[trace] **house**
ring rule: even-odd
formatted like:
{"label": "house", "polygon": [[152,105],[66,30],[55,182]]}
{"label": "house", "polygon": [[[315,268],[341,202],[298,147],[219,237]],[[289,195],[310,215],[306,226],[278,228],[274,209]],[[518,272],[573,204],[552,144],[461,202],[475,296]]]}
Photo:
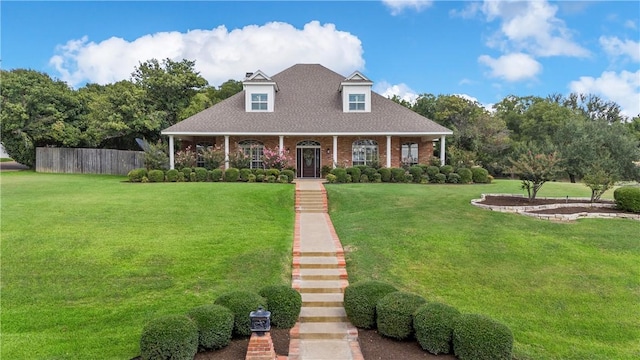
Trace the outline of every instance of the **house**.
{"label": "house", "polygon": [[372,91],[373,82],[357,70],[347,78],[318,64],[297,64],[271,77],[261,71],[246,74],[243,84],[243,91],[162,131],[169,139],[171,169],[174,167],[174,140],[180,138],[182,149],[189,145],[193,147],[219,146],[224,149],[227,161],[225,167],[229,167],[228,154],[234,151],[242,151],[251,157],[251,167],[261,167],[262,149],[277,147],[294,159],[298,178],[320,178],[322,165],[333,167],[337,164],[351,166],[373,164],[389,167],[400,167],[402,162],[411,163],[425,163],[434,155],[434,142],[439,142],[441,164],[445,158],[445,135],[451,135],[452,131]]}

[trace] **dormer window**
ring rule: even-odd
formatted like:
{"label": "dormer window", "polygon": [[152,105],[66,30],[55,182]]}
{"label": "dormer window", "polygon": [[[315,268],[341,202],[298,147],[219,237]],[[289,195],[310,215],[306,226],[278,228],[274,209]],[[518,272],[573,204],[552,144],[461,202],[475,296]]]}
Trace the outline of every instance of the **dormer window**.
{"label": "dormer window", "polygon": [[365,109],[365,94],[349,94],[349,110],[352,111],[364,111]]}
{"label": "dormer window", "polygon": [[255,94],[251,94],[251,110],[256,111],[267,111],[268,109],[268,94],[264,93],[259,93]]}

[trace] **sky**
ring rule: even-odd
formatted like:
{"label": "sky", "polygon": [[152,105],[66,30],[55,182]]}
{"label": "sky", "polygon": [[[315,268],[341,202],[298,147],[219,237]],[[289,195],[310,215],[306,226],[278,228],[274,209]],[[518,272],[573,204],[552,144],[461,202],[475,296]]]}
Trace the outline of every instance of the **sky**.
{"label": "sky", "polygon": [[345,76],[359,70],[374,82],[374,91],[386,96],[397,95],[411,102],[421,94],[459,94],[489,107],[509,95],[545,97],[550,94],[589,93],[620,104],[624,115],[631,117],[640,114],[640,2],[636,1],[451,1],[232,1],[101,1],[36,2],[2,0],[0,4],[0,63],[3,70],[26,68],[44,72],[77,88],[89,83],[107,84],[130,78],[137,65],[149,59],[196,60],[195,68],[214,87],[229,79],[243,80],[245,73],[259,70],[271,76],[297,63],[319,63]]}

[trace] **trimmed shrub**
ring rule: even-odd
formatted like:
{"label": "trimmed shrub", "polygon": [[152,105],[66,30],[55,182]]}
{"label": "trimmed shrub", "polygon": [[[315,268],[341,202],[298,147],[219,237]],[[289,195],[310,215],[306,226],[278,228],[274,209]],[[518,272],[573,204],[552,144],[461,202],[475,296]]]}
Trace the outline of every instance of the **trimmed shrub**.
{"label": "trimmed shrub", "polygon": [[232,292],[226,293],[216,299],[214,303],[228,308],[234,315],[234,319],[233,334],[239,336],[251,336],[250,323],[250,319],[249,315],[251,311],[255,311],[260,305],[267,310],[267,304],[266,299],[255,293],[247,291],[236,291]]}
{"label": "trimmed shrub", "polygon": [[418,183],[420,183],[421,178],[423,173],[423,171],[422,167],[416,165],[409,167],[409,172],[412,176],[413,182]]}
{"label": "trimmed shrub", "polygon": [[171,169],[166,172],[166,178],[168,182],[176,182],[178,181],[178,177],[179,171],[175,169]]}
{"label": "trimmed shrub", "polygon": [[363,175],[367,175],[368,179],[371,181],[373,180],[376,174],[378,174],[378,171],[371,167],[367,166],[362,170],[361,171]]}
{"label": "trimmed shrub", "polygon": [[139,168],[137,169],[133,169],[129,171],[127,176],[128,176],[130,182],[142,182],[142,178],[147,176],[147,170],[144,168]]}
{"label": "trimmed shrub", "polygon": [[150,170],[147,175],[149,182],[164,182],[165,176],[164,171],[160,170]]}
{"label": "trimmed shrub", "polygon": [[398,291],[390,293],[379,300],[376,306],[377,324],[378,332],[383,335],[389,337],[399,340],[403,340],[409,338],[413,333],[413,314],[420,306],[427,301],[421,296],[405,292]]}
{"label": "trimmed shrub", "polygon": [[184,182],[186,181],[185,176],[183,172],[178,171],[178,175],[177,182]]}
{"label": "trimmed shrub", "polygon": [[447,181],[448,183],[457,184],[461,182],[461,177],[459,174],[455,173],[452,172],[447,175]]}
{"label": "trimmed shrub", "polygon": [[353,182],[359,182],[361,175],[361,169],[357,167],[352,167],[346,169],[348,175],[351,175],[352,181]]}
{"label": "trimmed shrub", "polygon": [[268,183],[275,183],[276,181],[276,177],[273,175],[269,175],[265,177],[265,181]]}
{"label": "trimmed shrub", "polygon": [[344,293],[344,307],[349,320],[356,327],[368,329],[376,327],[376,305],[380,299],[390,293],[398,291],[395,287],[387,283],[376,281],[364,281],[352,284],[346,287]]}
{"label": "trimmed shrub", "polygon": [[420,183],[423,184],[428,184],[430,180],[429,176],[426,174],[422,175],[421,178]]}
{"label": "trimmed shrub", "polygon": [[439,173],[435,175],[434,182],[439,184],[443,184],[446,182],[447,178],[447,177],[445,174]]}
{"label": "trimmed shrub", "polygon": [[440,173],[447,175],[448,175],[453,172],[453,166],[449,165],[444,165],[440,167]]}
{"label": "trimmed shrub", "polygon": [[337,179],[337,177],[333,174],[327,174],[326,176],[326,180],[330,183],[336,183]]}
{"label": "trimmed shrub", "polygon": [[362,174],[364,175],[361,175],[360,180],[361,183],[369,183],[369,179],[367,175],[366,174]]}
{"label": "trimmed shrub", "polygon": [[257,169],[253,169],[253,172],[256,176],[261,175],[265,175],[265,173],[264,169],[258,168]]}
{"label": "trimmed shrub", "polygon": [[347,174],[346,177],[346,182],[348,183],[352,183],[353,181],[352,176],[349,174]]}
{"label": "trimmed shrub", "polygon": [[513,336],[511,330],[506,326],[486,316],[477,314],[462,314],[458,318],[454,325],[453,336],[453,344],[454,354],[461,360],[511,360],[512,356]]}
{"label": "trimmed shrub", "polygon": [[427,175],[429,176],[430,180],[435,182],[436,175],[440,173],[440,171],[439,167],[435,166],[428,166],[427,169]]}
{"label": "trimmed shrub", "polygon": [[460,175],[461,181],[460,179],[460,183],[467,184],[471,183],[473,179],[472,172],[470,169],[466,168],[460,168],[458,169],[457,169],[456,173]]}
{"label": "trimmed shrub", "polygon": [[185,180],[186,181],[190,181],[190,177],[192,170],[190,167],[186,167],[182,169],[181,168],[181,172],[184,174]]}
{"label": "trimmed shrub", "polygon": [[259,294],[267,300],[267,307],[271,313],[271,321],[273,325],[279,328],[292,328],[295,324],[299,316],[302,304],[301,295],[300,293],[289,286],[285,285],[275,285],[271,286],[268,286],[260,290]]}
{"label": "trimmed shrub", "polygon": [[193,320],[197,326],[199,339],[198,343],[201,348],[214,350],[222,348],[228,345],[231,339],[234,322],[234,316],[230,309],[220,305],[210,304],[197,307],[188,311],[187,316]]}
{"label": "trimmed shrub", "polygon": [[265,170],[265,175],[268,176],[273,176],[277,179],[280,174],[280,170],[273,168]]}
{"label": "trimmed shrub", "polygon": [[141,180],[142,183],[148,183],[149,181],[147,177],[148,176],[143,176]]}
{"label": "trimmed shrub", "polygon": [[288,179],[287,183],[292,183],[292,182],[294,179],[295,175],[294,171],[290,170],[284,170],[280,173],[283,175],[286,175]]}
{"label": "trimmed shrub", "polygon": [[390,169],[391,173],[391,181],[394,182],[399,183],[403,183],[405,180],[405,170],[402,168],[392,168]]}
{"label": "trimmed shrub", "polygon": [[405,173],[405,175],[404,182],[407,183],[413,182],[413,175],[409,173],[410,174]]}
{"label": "trimmed shrub", "polygon": [[223,170],[221,169],[216,168],[211,171],[211,180],[215,182],[217,182],[221,181],[223,174]]}
{"label": "trimmed shrub", "polygon": [[257,182],[256,181],[256,175],[252,174],[249,174],[248,178],[248,182],[253,183]]}
{"label": "trimmed shrub", "polygon": [[448,305],[440,303],[428,303],[417,309],[414,315],[413,324],[416,339],[423,349],[433,354],[450,354],[453,350],[452,342],[453,332],[455,322],[460,315],[458,310]]}
{"label": "trimmed shrub", "polygon": [[189,181],[192,182],[196,182],[197,180],[196,174],[195,172],[191,172],[189,176]]}
{"label": "trimmed shrub", "polygon": [[197,352],[198,348],[198,331],[196,323],[186,316],[182,315],[171,315],[158,318],[151,321],[143,328],[140,341],[141,358],[144,360],[187,359],[192,360]]}
{"label": "trimmed shrub", "polygon": [[623,186],[614,190],[614,197],[617,208],[622,210],[629,211],[635,213],[640,213],[640,187],[636,186]]}
{"label": "trimmed shrub", "polygon": [[373,179],[372,181],[376,183],[380,183],[382,182],[382,178],[381,174],[376,172],[377,173],[373,174]]}
{"label": "trimmed shrub", "polygon": [[264,182],[265,180],[265,175],[263,174],[260,174],[256,175],[256,181],[259,182]]}
{"label": "trimmed shrub", "polygon": [[288,178],[289,177],[283,174],[282,174],[278,176],[278,182],[281,183],[285,184],[289,182]]}
{"label": "trimmed shrub", "polygon": [[472,175],[472,179],[474,183],[489,183],[488,172],[486,169],[479,167],[474,167],[472,168],[471,169]]}
{"label": "trimmed shrub", "polygon": [[331,173],[332,167],[327,165],[323,165],[321,168],[321,176],[322,178],[326,178],[327,175]]}
{"label": "trimmed shrub", "polygon": [[239,178],[240,180],[245,182],[248,181],[248,177],[252,174],[252,170],[247,168],[243,169],[240,169],[239,172]]}
{"label": "trimmed shrub", "polygon": [[206,168],[202,167],[196,167],[194,170],[194,171],[196,175],[196,181],[199,182],[206,182],[207,180],[208,175],[208,171]]}
{"label": "trimmed shrub", "polygon": [[227,182],[234,182],[238,181],[239,175],[240,170],[236,168],[229,168],[225,170],[224,181]]}
{"label": "trimmed shrub", "polygon": [[391,181],[391,169],[387,168],[381,168],[377,170],[379,171],[378,172],[381,176],[381,181],[386,183]]}
{"label": "trimmed shrub", "polygon": [[336,182],[339,183],[346,183],[347,181],[347,172],[345,168],[334,168],[336,169],[332,169],[331,174],[335,175],[336,177]]}

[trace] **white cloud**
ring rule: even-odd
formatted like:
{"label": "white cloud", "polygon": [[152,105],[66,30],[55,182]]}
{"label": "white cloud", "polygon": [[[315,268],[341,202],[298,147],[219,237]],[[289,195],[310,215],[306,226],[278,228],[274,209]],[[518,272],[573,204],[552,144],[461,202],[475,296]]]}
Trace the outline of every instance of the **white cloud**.
{"label": "white cloud", "polygon": [[[558,7],[550,4],[546,1],[513,2],[503,1],[485,1],[481,9],[485,16],[487,21],[492,21],[497,19],[501,22],[499,31],[488,40],[487,45],[493,48],[497,48],[504,52],[524,51],[540,57],[557,56],[588,57],[590,52],[572,40],[572,33],[561,19],[555,17]],[[466,8],[468,12],[478,11],[470,6]]]}
{"label": "white cloud", "polygon": [[597,94],[620,105],[622,114],[632,117],[640,114],[640,70],[635,72],[623,71],[619,73],[608,71],[604,72],[597,78],[585,76],[576,81],[572,81],[569,85],[571,92]]}
{"label": "white cloud", "polygon": [[453,95],[472,102],[477,104],[483,108],[487,111],[492,113],[496,111],[493,107],[494,103],[485,104],[481,103],[476,97],[471,96],[467,94],[451,94]]}
{"label": "white cloud", "polygon": [[401,98],[401,99],[413,104],[415,102],[419,95],[413,90],[405,84],[403,83],[393,85],[385,81],[382,81],[375,84],[373,90],[381,95],[385,97],[390,98],[396,95]]}
{"label": "white cloud", "polygon": [[522,53],[511,53],[495,59],[487,55],[482,55],[478,58],[478,62],[487,66],[492,70],[487,74],[491,77],[500,78],[512,82],[520,81],[533,78],[542,71],[542,65],[532,57],[530,55]]}
{"label": "white cloud", "polygon": [[634,30],[637,29],[637,24],[632,20],[627,20],[626,22],[625,20],[624,27],[627,28]]}
{"label": "white cloud", "polygon": [[601,36],[599,39],[600,44],[608,55],[613,57],[626,56],[630,57],[633,61],[640,62],[640,43],[632,40],[621,40],[616,37],[611,37]]}
{"label": "white cloud", "polygon": [[296,63],[319,63],[341,74],[347,74],[364,68],[362,43],[355,35],[337,30],[333,24],[321,24],[317,21],[310,21],[300,30],[287,23],[271,22],[262,26],[252,25],[230,31],[223,25],[210,30],[193,30],[185,33],[175,32],[163,32],[146,35],[131,41],[115,37],[96,43],[86,38],[71,40],[57,48],[56,55],[50,59],[50,63],[60,73],[61,79],[76,87],[85,81],[104,84],[129,78],[134,69],[139,63],[154,58],[159,60],[167,58],[177,61],[187,59],[196,61],[196,70],[213,85],[218,85],[229,79],[241,79],[247,71],[261,70],[272,75]]}
{"label": "white cloud", "polygon": [[431,6],[433,2],[432,0],[382,0],[385,5],[391,10],[391,14],[395,16],[400,14],[406,9],[411,9],[419,12]]}

